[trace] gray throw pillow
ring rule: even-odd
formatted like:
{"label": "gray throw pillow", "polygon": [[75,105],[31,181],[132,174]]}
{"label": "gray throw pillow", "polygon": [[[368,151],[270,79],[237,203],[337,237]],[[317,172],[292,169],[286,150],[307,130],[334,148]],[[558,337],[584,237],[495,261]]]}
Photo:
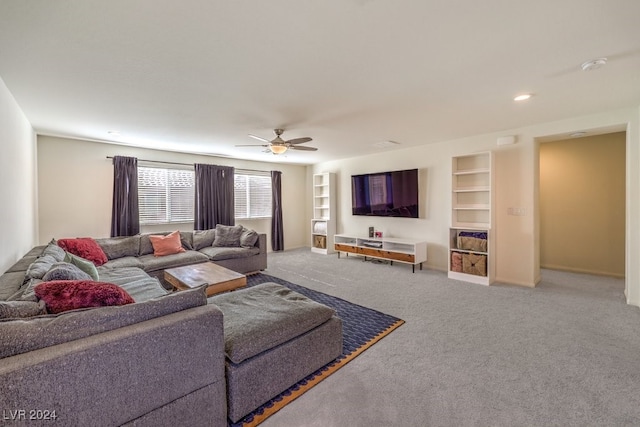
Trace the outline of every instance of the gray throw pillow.
{"label": "gray throw pillow", "polygon": [[39,302],[25,301],[0,301],[0,319],[11,318],[25,318],[45,314],[47,314],[46,307],[43,300]]}
{"label": "gray throw pillow", "polygon": [[54,263],[51,269],[42,277],[43,281],[64,280],[94,280],[89,274],[85,272],[75,265],[70,263],[64,262]]}
{"label": "gray throw pillow", "polygon": [[96,239],[96,241],[105,253],[108,259],[109,260],[116,259],[128,256],[138,256],[140,244],[140,235],[135,236],[119,237]]}
{"label": "gray throw pillow", "polygon": [[58,262],[62,261],[64,259],[65,255],[65,251],[59,246],[54,242],[52,240],[52,243],[49,243],[45,248],[42,254],[43,255],[50,255]]}
{"label": "gray throw pillow", "polygon": [[43,255],[35,260],[28,268],[26,273],[26,277],[30,279],[41,279],[52,266],[54,263],[59,262],[51,255]]}
{"label": "gray throw pillow", "polygon": [[97,281],[99,280],[99,275],[96,267],[94,263],[81,257],[75,255],[67,252],[65,257],[64,262],[70,263],[76,266],[81,270],[86,273],[90,276],[92,280]]}
{"label": "gray throw pillow", "polygon": [[208,247],[212,246],[216,234],[214,229],[210,229],[206,230],[194,230],[192,238],[193,242],[193,250],[199,250]]}
{"label": "gray throw pillow", "polygon": [[215,238],[212,245],[214,247],[240,247],[240,237],[243,231],[242,225],[233,226],[229,226],[217,224],[216,229]]}
{"label": "gray throw pillow", "polygon": [[249,229],[243,227],[243,230],[240,237],[240,246],[245,248],[249,248],[254,247],[257,241],[259,236],[257,232],[253,230]]}

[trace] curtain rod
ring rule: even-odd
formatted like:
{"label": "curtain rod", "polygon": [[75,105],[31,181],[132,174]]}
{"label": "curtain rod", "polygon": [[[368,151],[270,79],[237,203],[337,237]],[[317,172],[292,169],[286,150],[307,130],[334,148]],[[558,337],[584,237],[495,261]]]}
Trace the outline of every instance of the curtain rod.
{"label": "curtain rod", "polygon": [[[176,162],[164,161],[150,160],[140,159],[136,159],[143,162],[155,163],[168,164],[186,166],[194,166],[194,164],[192,163],[186,163]],[[259,172],[266,173],[271,171],[258,170],[242,168],[236,168],[236,169],[244,171],[255,172]],[[113,159],[113,156],[106,156],[107,159]]]}

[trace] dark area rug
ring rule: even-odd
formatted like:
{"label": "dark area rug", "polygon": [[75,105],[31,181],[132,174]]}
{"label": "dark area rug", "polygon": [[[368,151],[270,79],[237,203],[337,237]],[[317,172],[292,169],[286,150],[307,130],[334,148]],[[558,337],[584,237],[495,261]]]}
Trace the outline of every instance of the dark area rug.
{"label": "dark area rug", "polygon": [[273,282],[287,287],[313,300],[333,308],[341,319],[343,323],[343,354],[336,359],[310,375],[260,407],[237,423],[229,423],[231,427],[243,427],[256,426],[353,359],[388,334],[404,323],[401,319],[316,291],[304,287],[269,275],[259,273],[247,277],[247,286],[251,287],[266,282]]}

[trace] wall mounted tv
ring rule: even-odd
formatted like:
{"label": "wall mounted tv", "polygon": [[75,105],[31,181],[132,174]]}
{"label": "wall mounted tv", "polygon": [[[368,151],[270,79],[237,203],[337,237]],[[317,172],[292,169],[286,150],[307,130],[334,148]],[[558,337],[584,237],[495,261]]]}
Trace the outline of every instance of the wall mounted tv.
{"label": "wall mounted tv", "polygon": [[418,189],[418,169],[405,170],[355,175],[351,176],[352,196],[352,215],[401,217],[419,218]]}

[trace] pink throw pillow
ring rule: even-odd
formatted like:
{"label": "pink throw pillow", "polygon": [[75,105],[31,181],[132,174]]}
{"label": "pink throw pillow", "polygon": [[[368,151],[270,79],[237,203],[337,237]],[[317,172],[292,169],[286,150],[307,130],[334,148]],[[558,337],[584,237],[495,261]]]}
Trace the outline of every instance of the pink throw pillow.
{"label": "pink throw pillow", "polygon": [[60,280],[39,283],[34,289],[36,296],[40,299],[44,301],[49,313],[55,314],[70,310],[81,308],[109,306],[116,306],[134,303],[133,299],[125,290],[114,284],[87,280]]}
{"label": "pink throw pillow", "polygon": [[92,238],[87,237],[85,238],[75,238],[59,239],[57,242],[61,248],[70,253],[90,261],[94,263],[97,266],[102,265],[108,261],[107,256],[97,242]]}
{"label": "pink throw pillow", "polygon": [[149,238],[152,244],[154,251],[154,256],[158,257],[183,252],[186,250],[182,247],[179,231],[175,231],[165,236],[155,235],[150,235]]}

